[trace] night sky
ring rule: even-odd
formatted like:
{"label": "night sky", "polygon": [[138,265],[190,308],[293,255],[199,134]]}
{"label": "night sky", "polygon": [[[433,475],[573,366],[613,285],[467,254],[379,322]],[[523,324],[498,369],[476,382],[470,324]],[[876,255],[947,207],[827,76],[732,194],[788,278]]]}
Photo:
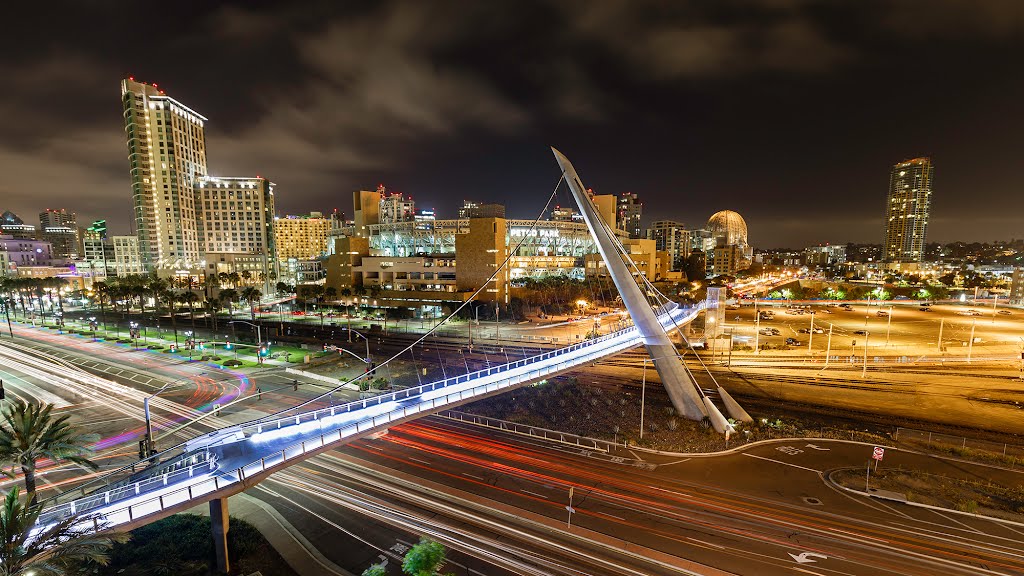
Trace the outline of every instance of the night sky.
{"label": "night sky", "polygon": [[264,175],[277,183],[278,214],[338,209],[351,213],[351,191],[385,185],[450,218],[464,198],[506,203],[510,216],[533,218],[560,175],[547,146],[555,145],[573,161],[585,184],[599,193],[637,192],[645,203],[645,221],[669,217],[697,227],[718,209],[735,209],[746,218],[754,247],[799,247],[816,243],[879,242],[890,165],[906,158],[931,154],[937,169],[929,241],[983,241],[1024,237],[1024,1],[873,0],[555,1],[514,0],[493,2],[183,2],[147,4],[97,1],[49,2],[34,16],[8,13],[0,57],[0,206],[35,224],[40,209],[64,207],[79,213],[79,224],[106,217],[114,233],[126,233],[132,207],[118,83],[125,76],[152,83],[207,117],[208,160],[212,176]]}

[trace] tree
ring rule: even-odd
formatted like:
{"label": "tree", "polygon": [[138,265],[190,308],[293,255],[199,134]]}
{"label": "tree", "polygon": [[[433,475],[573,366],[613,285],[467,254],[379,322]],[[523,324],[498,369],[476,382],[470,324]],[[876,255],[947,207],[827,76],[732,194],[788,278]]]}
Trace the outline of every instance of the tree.
{"label": "tree", "polygon": [[225,289],[220,291],[219,298],[223,301],[227,302],[228,306],[227,306],[229,313],[229,317],[233,318],[233,306],[234,302],[238,299],[239,295],[238,291],[234,289]]}
{"label": "tree", "polygon": [[421,538],[420,542],[412,547],[405,555],[402,567],[404,573],[410,576],[437,576],[441,567],[444,563],[446,550],[442,544],[426,538]]}
{"label": "tree", "polygon": [[0,576],[32,575],[61,576],[81,573],[79,566],[89,563],[105,566],[109,561],[109,551],[115,542],[124,542],[128,540],[129,534],[98,534],[91,528],[82,529],[82,517],[73,515],[60,520],[36,534],[31,533],[37,526],[42,508],[34,503],[23,504],[20,499],[20,490],[15,486],[5,497],[0,508]]}
{"label": "tree", "polygon": [[4,406],[0,426],[0,462],[9,462],[13,468],[19,465],[24,475],[25,487],[32,504],[36,499],[36,488],[35,473],[37,460],[48,459],[54,462],[69,461],[93,470],[99,469],[97,465],[86,457],[91,451],[90,444],[98,440],[98,434],[80,434],[68,423],[69,415],[64,415],[54,418],[51,414],[53,406],[49,404],[30,404],[21,399],[17,399]]}
{"label": "tree", "polygon": [[254,323],[256,319],[255,314],[255,307],[262,297],[261,291],[254,287],[250,286],[245,288],[241,292],[240,297],[247,302],[250,308],[251,319]]}
{"label": "tree", "polygon": [[379,564],[374,564],[369,567],[361,573],[361,576],[387,576],[387,570],[384,564],[377,563]]}
{"label": "tree", "polygon": [[187,305],[189,309],[190,319],[193,329],[195,328],[194,311],[194,306],[200,299],[196,292],[188,291],[179,295],[179,300]]}

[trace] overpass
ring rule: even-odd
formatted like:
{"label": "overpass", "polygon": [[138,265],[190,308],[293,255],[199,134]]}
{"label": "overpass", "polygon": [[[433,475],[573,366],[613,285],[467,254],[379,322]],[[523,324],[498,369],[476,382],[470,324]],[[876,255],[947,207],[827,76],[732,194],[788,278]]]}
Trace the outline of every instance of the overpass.
{"label": "overpass", "polygon": [[[80,529],[128,530],[209,502],[219,570],[228,571],[226,537],[228,521],[227,497],[249,489],[276,472],[322,452],[382,431],[400,423],[525,386],[644,344],[679,412],[695,419],[708,418],[717,431],[728,433],[732,428],[695,382],[667,336],[690,323],[702,310],[719,302],[682,307],[661,295],[648,283],[642,292],[637,283],[641,280],[626,268],[633,263],[599,219],[571,164],[555,151],[564,176],[577,199],[635,325],[590,340],[479,370],[371,398],[323,408],[304,410],[313,400],[280,413],[237,425],[231,425],[193,439],[46,501],[34,534],[66,518],[76,518]],[[718,392],[729,413],[739,420],[750,419],[721,387]]]}

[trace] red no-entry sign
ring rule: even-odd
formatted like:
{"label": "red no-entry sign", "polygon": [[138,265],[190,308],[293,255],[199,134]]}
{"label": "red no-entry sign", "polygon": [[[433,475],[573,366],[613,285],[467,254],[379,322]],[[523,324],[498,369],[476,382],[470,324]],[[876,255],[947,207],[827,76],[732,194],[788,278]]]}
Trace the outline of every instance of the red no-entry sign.
{"label": "red no-entry sign", "polygon": [[879,461],[883,459],[884,453],[884,448],[880,447],[874,447],[872,455],[872,458]]}

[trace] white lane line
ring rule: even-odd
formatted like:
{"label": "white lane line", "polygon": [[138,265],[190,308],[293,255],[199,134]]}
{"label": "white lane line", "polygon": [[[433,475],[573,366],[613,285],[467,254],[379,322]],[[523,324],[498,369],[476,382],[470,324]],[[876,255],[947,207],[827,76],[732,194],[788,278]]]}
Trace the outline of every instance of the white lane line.
{"label": "white lane line", "polygon": [[546,496],[535,492],[532,492],[528,490],[522,489],[521,491],[525,493],[533,495],[541,498],[548,499],[550,499]]}
{"label": "white lane line", "polygon": [[719,549],[725,549],[725,546],[708,542],[691,537],[687,537],[687,539],[707,546]]}
{"label": "white lane line", "polygon": [[690,458],[687,458],[683,459],[667,463],[660,464],[656,465],[660,467],[686,462],[692,459]]}
{"label": "white lane line", "polygon": [[467,473],[464,472],[463,475],[478,480],[483,481],[484,479],[483,477]]}
{"label": "white lane line", "polygon": [[995,525],[1000,527],[1005,528],[1011,531],[1019,534],[1024,535],[1024,532],[1022,532],[1011,527],[1005,524],[992,521]]}
{"label": "white lane line", "polygon": [[941,517],[961,525],[967,530],[980,534],[986,534],[979,530],[949,516],[947,516],[935,510],[930,509],[932,512]]}
{"label": "white lane line", "polygon": [[643,458],[636,454],[637,453],[632,450],[629,450],[629,451],[634,457],[637,461],[644,462]]}
{"label": "white lane line", "polygon": [[821,474],[821,471],[816,469],[811,468],[797,465],[782,461],[760,456],[744,452],[743,455],[746,456],[768,461],[784,465],[817,473],[817,474]]}
{"label": "white lane line", "polygon": [[797,571],[809,574],[816,576],[826,576],[818,572],[814,572],[803,568],[797,567],[792,568],[796,571]]}
{"label": "white lane line", "polygon": [[429,465],[431,463],[429,462],[418,458],[412,457],[410,457],[407,459]]}

